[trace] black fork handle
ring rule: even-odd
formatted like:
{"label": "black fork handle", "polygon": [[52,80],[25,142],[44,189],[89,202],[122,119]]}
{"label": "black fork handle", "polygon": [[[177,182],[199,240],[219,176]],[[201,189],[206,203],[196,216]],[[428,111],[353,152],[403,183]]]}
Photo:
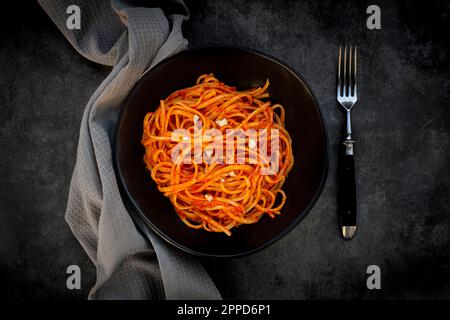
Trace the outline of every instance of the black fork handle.
{"label": "black fork handle", "polygon": [[339,217],[344,239],[350,239],[353,237],[356,230],[356,217],[357,211],[356,190],[355,165],[353,151],[353,141],[346,140],[344,143],[345,149],[344,153],[342,154],[339,168]]}

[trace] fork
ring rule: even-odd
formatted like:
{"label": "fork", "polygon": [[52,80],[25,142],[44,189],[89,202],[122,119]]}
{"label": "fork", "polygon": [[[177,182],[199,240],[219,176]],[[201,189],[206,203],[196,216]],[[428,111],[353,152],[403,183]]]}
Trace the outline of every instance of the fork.
{"label": "fork", "polygon": [[338,210],[341,229],[344,239],[350,239],[354,237],[356,230],[356,215],[357,211],[356,194],[355,168],[353,151],[355,142],[352,138],[351,119],[350,113],[357,101],[357,47],[349,45],[349,50],[347,50],[347,45],[345,45],[342,59],[342,46],[339,47],[339,56],[337,76],[337,100],[344,109],[346,113],[346,137],[343,143],[344,148],[344,152],[340,158],[339,173],[339,193],[338,202],[339,208]]}

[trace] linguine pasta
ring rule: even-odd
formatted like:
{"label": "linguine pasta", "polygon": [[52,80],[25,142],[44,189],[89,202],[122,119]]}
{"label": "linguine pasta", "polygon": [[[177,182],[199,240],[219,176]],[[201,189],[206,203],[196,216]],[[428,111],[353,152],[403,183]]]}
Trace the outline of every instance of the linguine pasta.
{"label": "linguine pasta", "polygon": [[[147,113],[144,120],[142,143],[145,148],[144,161],[160,191],[169,198],[181,220],[189,227],[214,232],[222,232],[231,236],[231,229],[240,225],[256,223],[264,214],[274,218],[284,206],[287,197],[281,188],[293,164],[291,139],[284,126],[285,116],[284,108],[267,100],[269,80],[264,86],[244,91],[239,91],[221,82],[211,74],[198,77],[196,85],[176,91],[160,102],[156,111]],[[240,132],[245,139],[245,143],[228,139],[232,130]],[[207,132],[214,132],[215,136],[208,136]],[[241,161],[236,161],[239,155]]]}

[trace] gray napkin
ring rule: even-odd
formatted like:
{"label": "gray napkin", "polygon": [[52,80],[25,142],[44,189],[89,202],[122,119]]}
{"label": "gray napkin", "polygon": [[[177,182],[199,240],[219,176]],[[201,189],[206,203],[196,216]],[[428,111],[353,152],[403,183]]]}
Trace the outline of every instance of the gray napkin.
{"label": "gray napkin", "polygon": [[[165,243],[152,232],[148,232],[151,242],[147,242],[136,229],[121,199],[112,163],[112,137],[121,102],[146,70],[165,58],[185,48],[188,44],[181,31],[181,23],[189,17],[187,9],[182,1],[159,1],[164,6],[159,8],[155,1],[95,0],[37,0],[42,7],[77,51],[90,60],[113,67],[112,71],[95,92],[87,104],[81,124],[76,164],[71,182],[67,209],[65,217],[73,233],[96,266],[97,280],[89,295],[93,299],[221,299],[219,292],[199,262]],[[72,4],[80,7],[81,29],[68,30],[66,23],[72,11],[66,9]]]}

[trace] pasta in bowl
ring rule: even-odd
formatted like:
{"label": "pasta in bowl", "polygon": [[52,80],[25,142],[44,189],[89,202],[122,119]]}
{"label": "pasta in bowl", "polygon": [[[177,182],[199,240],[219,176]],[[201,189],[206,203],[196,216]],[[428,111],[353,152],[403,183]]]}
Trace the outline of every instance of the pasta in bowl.
{"label": "pasta in bowl", "polygon": [[115,129],[113,149],[114,167],[123,201],[136,226],[150,239],[154,240],[155,234],[174,246],[191,254],[211,257],[234,257],[253,253],[273,243],[291,231],[311,210],[319,197],[325,183],[328,166],[328,142],[325,125],[318,103],[306,81],[294,70],[277,59],[257,51],[239,47],[215,45],[189,49],[166,59],[143,76],[124,101]]}
{"label": "pasta in bowl", "polygon": [[[280,213],[287,197],[281,187],[293,165],[291,139],[284,125],[285,119],[284,108],[279,104],[271,104],[268,93],[269,81],[262,87],[240,91],[221,82],[211,74],[205,74],[200,76],[194,86],[176,91],[160,102],[158,108],[153,112],[148,112],[144,119],[142,143],[145,148],[144,161],[160,191],[169,198],[181,220],[191,228],[215,232],[222,232],[230,236],[231,229],[240,225],[256,223],[265,214],[273,218]],[[276,204],[278,194],[280,199]]]}

